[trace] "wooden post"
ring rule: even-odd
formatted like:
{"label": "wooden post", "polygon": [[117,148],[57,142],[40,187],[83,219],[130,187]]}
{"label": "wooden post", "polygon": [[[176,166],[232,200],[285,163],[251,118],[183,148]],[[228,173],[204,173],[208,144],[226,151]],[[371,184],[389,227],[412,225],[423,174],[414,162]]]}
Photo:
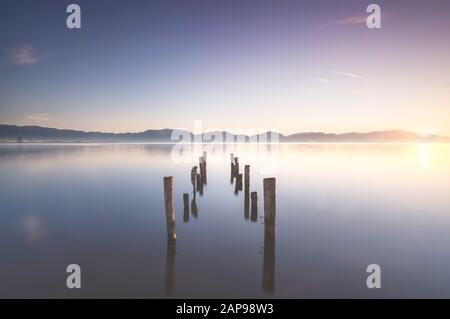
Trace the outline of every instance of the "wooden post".
{"label": "wooden post", "polygon": [[172,176],[168,177],[163,177],[164,191],[165,211],[166,215],[166,221],[168,240],[176,240],[175,214],[174,209],[174,202],[173,181],[173,177]]}
{"label": "wooden post", "polygon": [[257,220],[257,192],[251,192],[251,220],[252,222],[256,222]]}
{"label": "wooden post", "polygon": [[239,166],[238,157],[235,157],[234,160],[235,161],[234,168],[234,175],[236,178],[239,174]]}
{"label": "wooden post", "polygon": [[194,197],[195,195],[196,190],[197,174],[197,166],[194,166],[191,171],[191,182],[193,186],[193,187]]}
{"label": "wooden post", "polygon": [[207,159],[207,152],[205,151],[203,151],[203,156],[204,162],[206,165]]}
{"label": "wooden post", "polygon": [[238,195],[239,191],[239,177],[237,176],[235,180],[235,185],[234,194],[237,195]]}
{"label": "wooden post", "polygon": [[275,227],[276,205],[276,178],[265,178],[263,182],[264,194],[264,246],[263,269],[263,276],[262,285],[264,290],[268,292],[273,292],[275,279]]}
{"label": "wooden post", "polygon": [[189,220],[189,194],[187,193],[183,193],[183,199],[184,213],[183,220],[184,222],[188,222]]}
{"label": "wooden post", "polygon": [[276,209],[276,179],[274,178],[266,178],[263,180],[264,196],[264,214],[265,222],[271,220],[275,221]]}
{"label": "wooden post", "polygon": [[238,183],[238,190],[241,191],[242,191],[242,182],[243,176],[242,174],[238,174],[237,185]]}
{"label": "wooden post", "polygon": [[230,180],[230,184],[233,184],[234,178],[234,164],[232,161],[231,165],[231,169]]}
{"label": "wooden post", "polygon": [[245,193],[247,197],[249,195],[250,185],[250,165],[245,165],[244,170],[244,183]]}
{"label": "wooden post", "polygon": [[248,197],[246,193],[244,199],[244,217],[247,221],[248,220],[250,216],[250,212],[249,205],[250,207],[249,200],[249,195]]}
{"label": "wooden post", "polygon": [[206,166],[206,162],[204,162],[200,164],[200,170],[202,183],[206,185],[207,183],[207,175]]}
{"label": "wooden post", "polygon": [[203,184],[200,173],[198,176],[197,174],[197,190],[200,194],[202,197],[203,193]]}

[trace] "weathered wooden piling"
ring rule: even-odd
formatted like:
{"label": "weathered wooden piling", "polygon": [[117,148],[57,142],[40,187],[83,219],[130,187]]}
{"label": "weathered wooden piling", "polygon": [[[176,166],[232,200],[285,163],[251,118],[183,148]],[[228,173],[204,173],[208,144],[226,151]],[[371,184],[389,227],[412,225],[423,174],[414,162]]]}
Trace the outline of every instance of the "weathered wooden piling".
{"label": "weathered wooden piling", "polygon": [[242,191],[242,182],[243,176],[242,174],[238,174],[237,183],[239,192],[240,191]]}
{"label": "weathered wooden piling", "polygon": [[164,191],[165,211],[166,215],[166,221],[168,240],[176,240],[175,214],[174,207],[174,202],[173,181],[173,177],[172,176],[168,177],[163,177]]}
{"label": "weathered wooden piling", "polygon": [[248,220],[250,216],[250,208],[249,210],[250,203],[249,205],[250,199],[250,165],[245,165],[244,168],[244,216],[246,220]]}
{"label": "weathered wooden piling", "polygon": [[250,195],[249,194],[250,188],[250,165],[245,165],[244,170],[244,188],[246,196]]}
{"label": "weathered wooden piling", "polygon": [[276,210],[276,179],[274,178],[266,178],[263,180],[264,196],[264,215],[265,221],[270,220],[275,220]]}
{"label": "weathered wooden piling", "polygon": [[207,183],[207,177],[206,164],[207,163],[203,162],[199,164],[200,166],[200,174],[202,183],[206,185]]}
{"label": "weathered wooden piling", "polygon": [[230,180],[230,184],[233,184],[234,180],[234,164],[232,161],[231,166]]}
{"label": "weathered wooden piling", "polygon": [[191,182],[193,186],[193,187],[194,197],[195,195],[196,190],[197,174],[197,166],[194,166],[191,170]]}
{"label": "weathered wooden piling", "polygon": [[247,221],[249,219],[250,215],[250,208],[249,210],[250,205],[249,200],[249,196],[245,195],[244,200],[244,217]]}
{"label": "weathered wooden piling", "polygon": [[239,161],[238,157],[235,157],[234,160],[235,161],[234,168],[234,175],[236,178],[239,174]]}
{"label": "weathered wooden piling", "polygon": [[251,220],[252,222],[256,222],[257,220],[257,192],[251,192]]}
{"label": "weathered wooden piling", "polygon": [[203,183],[201,177],[201,176],[199,173],[197,176],[197,190],[202,197],[203,194]]}
{"label": "weathered wooden piling", "polygon": [[189,220],[189,194],[187,193],[183,193],[183,201],[184,211],[183,220],[184,222],[188,222]]}
{"label": "weathered wooden piling", "polygon": [[268,292],[273,292],[274,288],[275,266],[275,228],[276,206],[276,178],[265,178],[263,182],[264,194],[264,246],[263,269],[263,276],[262,285],[264,290]]}

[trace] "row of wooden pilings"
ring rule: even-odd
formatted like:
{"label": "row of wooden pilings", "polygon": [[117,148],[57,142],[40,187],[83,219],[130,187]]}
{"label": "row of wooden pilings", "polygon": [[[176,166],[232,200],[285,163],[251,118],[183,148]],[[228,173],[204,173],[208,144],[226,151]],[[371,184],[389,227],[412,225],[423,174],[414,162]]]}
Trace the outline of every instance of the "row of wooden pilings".
{"label": "row of wooden pilings", "polygon": [[[263,269],[263,278],[262,285],[264,290],[270,292],[274,291],[275,250],[275,227],[276,205],[276,178],[263,178],[264,205],[264,246]],[[166,221],[168,241],[167,245],[166,268],[166,295],[170,296],[173,290],[174,274],[174,269],[176,246],[176,234],[174,200],[174,180],[172,176],[163,177]],[[203,188],[207,183],[207,153],[203,151],[203,156],[199,158],[199,166],[194,166],[191,170],[191,183],[193,187],[193,198],[190,206],[193,215],[197,217],[198,210],[196,202],[196,193],[203,197]],[[250,165],[244,165],[244,213],[245,219],[249,219],[249,200],[251,200],[251,212],[250,221],[257,222],[257,192],[250,192]],[[242,190],[242,180],[243,176],[239,170],[239,158],[230,153],[231,165],[231,175],[230,182],[232,185],[235,179],[235,196]],[[189,221],[189,193],[183,193],[184,222]]]}
{"label": "row of wooden pilings", "polygon": [[[270,292],[274,291],[275,257],[275,227],[276,205],[276,178],[265,178],[263,181],[264,203],[264,246],[263,269],[263,278],[262,285],[264,290]],[[244,165],[244,213],[245,219],[249,219],[249,198],[251,201],[251,212],[250,221],[257,222],[257,192],[250,192],[250,165]],[[234,156],[233,152],[230,155],[231,167],[230,182],[232,185],[235,179],[235,196],[242,190],[242,175],[239,169],[239,158]]]}

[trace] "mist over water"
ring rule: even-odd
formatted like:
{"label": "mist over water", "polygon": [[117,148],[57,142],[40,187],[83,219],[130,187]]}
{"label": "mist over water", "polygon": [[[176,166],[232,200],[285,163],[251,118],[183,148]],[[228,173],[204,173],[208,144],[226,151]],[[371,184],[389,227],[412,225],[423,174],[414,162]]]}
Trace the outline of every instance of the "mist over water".
{"label": "mist over water", "polygon": [[[61,145],[25,145],[0,145],[0,297],[42,298],[53,297],[119,298],[138,297],[222,298],[403,297],[450,297],[446,284],[450,281],[450,231],[450,144],[314,144],[280,145],[269,151],[255,150],[248,145],[227,149],[208,150],[207,181],[202,196],[196,195],[196,214],[191,208],[186,221],[183,209],[183,193],[189,193],[189,202],[193,199],[190,171],[203,151],[196,148],[180,160],[175,160],[171,145],[117,144]],[[245,215],[244,192],[234,195],[235,187],[230,182],[230,151],[239,157],[241,174],[246,164],[250,165],[250,190],[258,193],[258,207],[256,222]],[[263,183],[264,177],[275,177],[277,185],[275,235],[274,242],[265,242]],[[174,176],[175,215],[177,236],[176,246],[167,242],[163,189],[163,176]],[[366,266],[373,263],[380,265],[382,270],[382,289],[369,290],[366,286]],[[82,270],[82,288],[70,290],[66,287],[66,265],[79,264]],[[273,286],[264,283],[264,278],[273,280]]]}

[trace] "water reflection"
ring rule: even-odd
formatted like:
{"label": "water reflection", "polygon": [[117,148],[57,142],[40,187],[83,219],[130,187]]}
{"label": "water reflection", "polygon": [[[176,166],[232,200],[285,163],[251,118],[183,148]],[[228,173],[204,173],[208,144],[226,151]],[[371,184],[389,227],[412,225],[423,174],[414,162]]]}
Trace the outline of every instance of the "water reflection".
{"label": "water reflection", "polygon": [[196,218],[198,218],[198,209],[196,201],[195,191],[194,194],[193,198],[191,202],[191,211],[192,215]]}
{"label": "water reflection", "polygon": [[[214,162],[214,155],[208,153],[208,187],[204,187],[205,197],[197,194],[197,175],[191,180],[188,175],[201,153],[187,163],[174,163],[171,159],[171,146],[145,145],[28,145],[0,146],[0,258],[2,265],[0,297],[59,298],[71,297],[62,280],[66,264],[74,262],[87,266],[92,273],[103,274],[79,292],[81,297],[92,298],[161,297],[238,298],[284,297],[288,298],[395,297],[449,298],[448,285],[450,278],[449,231],[450,145],[281,145],[278,170],[272,174],[260,169],[266,164],[259,155],[254,161],[245,150],[233,150],[243,164],[251,164],[250,221],[260,220],[263,210],[263,178],[273,174],[279,182],[276,223],[246,223],[242,219],[247,213],[245,197],[233,196],[234,186],[227,184],[231,174],[229,153],[216,155],[227,160]],[[167,241],[161,176],[174,175],[178,244]],[[369,292],[360,276],[368,264],[376,262],[390,270],[389,288]],[[183,192],[189,193],[189,212],[186,216]],[[198,208],[210,213],[197,220]],[[51,267],[63,270],[61,275]],[[259,205],[252,199],[258,195]],[[261,254],[254,253],[262,246]]]}
{"label": "water reflection", "polygon": [[173,296],[174,292],[175,284],[175,268],[176,246],[176,240],[167,240],[166,257],[166,262],[165,285],[165,296],[169,298]]}
{"label": "water reflection", "polygon": [[263,267],[262,289],[270,294],[274,291],[275,277],[275,221],[265,221],[264,226],[264,246]]}

